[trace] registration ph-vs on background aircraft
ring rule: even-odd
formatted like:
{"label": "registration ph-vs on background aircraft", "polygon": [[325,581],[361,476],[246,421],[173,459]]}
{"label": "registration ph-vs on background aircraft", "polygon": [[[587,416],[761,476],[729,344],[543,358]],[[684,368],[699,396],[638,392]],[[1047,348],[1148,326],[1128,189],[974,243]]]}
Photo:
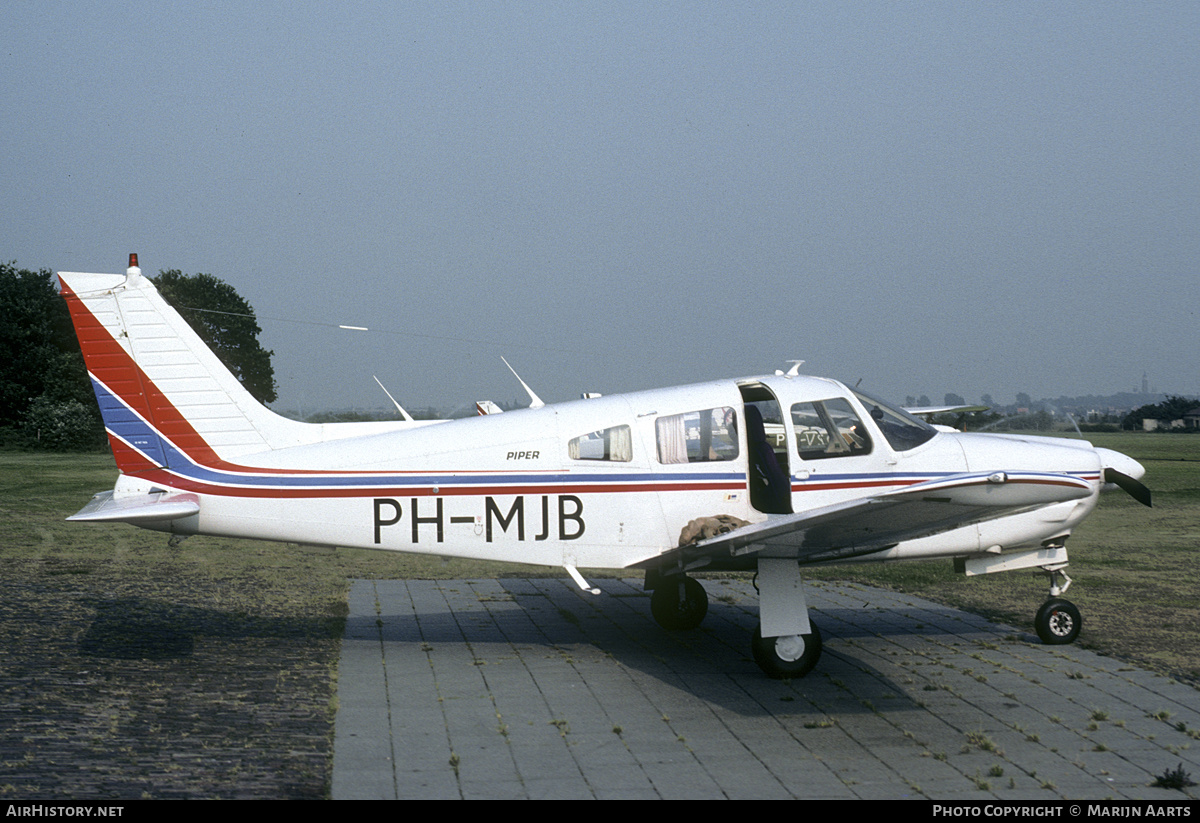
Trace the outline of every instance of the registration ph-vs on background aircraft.
{"label": "registration ph-vs on background aircraft", "polygon": [[256,402],[146,279],[132,256],[126,274],[59,274],[120,473],[113,490],[99,494],[71,520],[125,522],[178,536],[204,534],[509,561],[565,568],[583,591],[595,593],[577,569],[644,570],[654,618],[667,629],[692,629],[708,611],[705,590],[688,572],[703,570],[757,570],[761,620],[752,642],[754,657],[768,676],[801,677],[814,667],[822,649],[819,631],[809,619],[800,573],[808,564],[950,557],[966,575],[1036,567],[1050,574],[1050,595],[1035,616],[1037,632],[1046,643],[1070,643],[1082,626],[1078,609],[1060,596],[1068,586],[1066,540],[1108,486],[1120,486],[1149,506],[1143,468],[1130,457],[1080,441],[942,430],[834,380],[800,375],[796,366],[783,373],[601,397],[458,420],[309,424],[282,418]]}

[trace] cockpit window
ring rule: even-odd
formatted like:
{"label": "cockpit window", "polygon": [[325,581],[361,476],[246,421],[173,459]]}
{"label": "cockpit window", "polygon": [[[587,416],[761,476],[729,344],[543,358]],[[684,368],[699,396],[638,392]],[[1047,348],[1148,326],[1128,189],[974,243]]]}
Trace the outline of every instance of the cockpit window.
{"label": "cockpit window", "polygon": [[726,406],[657,418],[656,425],[657,456],[660,463],[667,464],[734,460],[738,455],[738,442],[736,416],[735,410]]}
{"label": "cockpit window", "polygon": [[938,432],[932,426],[902,410],[859,391],[854,392],[875,421],[893,449],[897,451],[906,451],[922,444],[933,438]]}
{"label": "cockpit window", "polygon": [[792,423],[799,455],[803,460],[810,460],[866,454],[871,451],[873,441],[847,399],[841,398],[832,399],[794,404],[791,408]]}
{"label": "cockpit window", "polygon": [[568,441],[568,456],[575,460],[593,460],[619,462],[628,462],[632,460],[632,442],[630,425],[620,425],[579,436]]}

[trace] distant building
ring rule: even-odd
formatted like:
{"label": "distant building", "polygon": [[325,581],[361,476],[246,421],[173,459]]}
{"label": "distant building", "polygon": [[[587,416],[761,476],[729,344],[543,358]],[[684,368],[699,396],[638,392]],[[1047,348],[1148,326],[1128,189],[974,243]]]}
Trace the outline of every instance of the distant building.
{"label": "distant building", "polygon": [[1143,431],[1149,431],[1175,429],[1184,429],[1195,430],[1200,429],[1200,405],[1188,411],[1180,418],[1169,420],[1162,420],[1149,418],[1143,419]]}
{"label": "distant building", "polygon": [[1200,406],[1198,406],[1185,413],[1183,417],[1184,427],[1190,429],[1200,429]]}

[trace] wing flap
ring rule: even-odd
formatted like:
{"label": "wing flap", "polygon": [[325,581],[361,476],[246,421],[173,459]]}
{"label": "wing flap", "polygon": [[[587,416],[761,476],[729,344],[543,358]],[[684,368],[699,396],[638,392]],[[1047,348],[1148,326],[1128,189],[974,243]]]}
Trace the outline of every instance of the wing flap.
{"label": "wing flap", "polygon": [[198,496],[190,493],[172,494],[165,492],[154,492],[130,497],[114,498],[112,490],[96,494],[89,503],[75,515],[68,517],[68,521],[113,522],[140,523],[150,521],[169,521],[198,514],[200,508]]}

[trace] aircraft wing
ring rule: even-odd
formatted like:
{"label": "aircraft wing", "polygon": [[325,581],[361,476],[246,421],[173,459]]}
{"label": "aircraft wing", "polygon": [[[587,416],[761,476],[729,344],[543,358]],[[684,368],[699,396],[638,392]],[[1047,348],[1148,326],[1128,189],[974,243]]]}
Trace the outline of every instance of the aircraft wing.
{"label": "aircraft wing", "polygon": [[987,411],[991,407],[983,405],[946,405],[942,406],[914,407],[904,407],[904,411],[916,416],[927,417],[938,414],[947,413],[965,413]]}
{"label": "aircraft wing", "polygon": [[1057,503],[1087,497],[1095,490],[1088,481],[1067,474],[1017,473],[997,472],[989,474],[963,474],[917,484],[903,489],[794,514],[780,515],[674,550],[682,553],[685,563],[703,557],[735,557],[754,554],[773,557],[795,557],[805,562],[831,561],[864,555],[889,548],[903,541],[912,540]]}

